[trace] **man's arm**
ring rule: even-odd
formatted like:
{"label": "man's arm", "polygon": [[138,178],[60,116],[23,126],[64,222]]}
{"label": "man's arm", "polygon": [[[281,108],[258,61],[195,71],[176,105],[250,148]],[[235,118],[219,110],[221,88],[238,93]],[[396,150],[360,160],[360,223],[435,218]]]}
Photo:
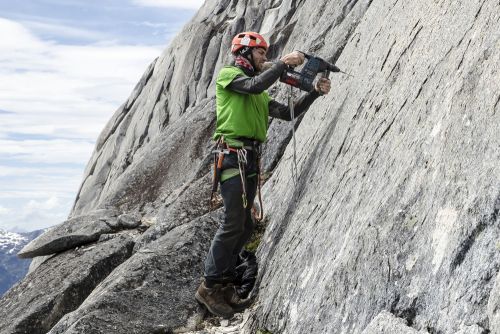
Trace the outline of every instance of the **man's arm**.
{"label": "man's arm", "polygon": [[[320,78],[316,83],[315,89],[311,92],[304,94],[296,100],[294,102],[294,118],[298,117],[302,114],[307,111],[310,106],[314,101],[319,96],[327,94],[330,92],[331,84],[330,80],[327,78]],[[272,100],[269,103],[269,114],[271,117],[278,118],[289,121],[291,120],[290,111],[289,107],[276,101]]]}
{"label": "man's arm", "polygon": [[[307,110],[317,97],[321,95],[315,90],[311,92],[304,94],[294,101],[294,117],[297,118]],[[269,115],[270,117],[282,119],[287,121],[291,121],[290,109],[288,105],[282,104],[272,99],[269,103]]]}
{"label": "man's arm", "polygon": [[294,51],[291,53],[287,54],[277,61],[269,69],[254,77],[238,76],[226,87],[234,91],[245,94],[259,94],[270,87],[280,76],[287,66],[296,66],[301,65],[304,61],[304,54],[298,51]]}
{"label": "man's arm", "polygon": [[280,60],[273,64],[269,69],[258,75],[253,77],[239,76],[234,79],[227,87],[231,90],[239,93],[248,94],[259,94],[270,87],[280,76],[286,67],[285,63]]}

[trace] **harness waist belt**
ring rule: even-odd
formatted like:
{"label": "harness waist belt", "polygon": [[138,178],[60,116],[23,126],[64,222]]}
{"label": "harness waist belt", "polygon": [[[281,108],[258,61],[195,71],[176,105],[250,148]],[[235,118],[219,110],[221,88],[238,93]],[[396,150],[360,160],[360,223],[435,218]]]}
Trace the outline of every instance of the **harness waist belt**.
{"label": "harness waist belt", "polygon": [[240,138],[235,139],[241,142],[242,142],[243,146],[244,149],[249,150],[253,150],[259,152],[261,147],[261,142],[257,141],[257,140],[240,137]]}

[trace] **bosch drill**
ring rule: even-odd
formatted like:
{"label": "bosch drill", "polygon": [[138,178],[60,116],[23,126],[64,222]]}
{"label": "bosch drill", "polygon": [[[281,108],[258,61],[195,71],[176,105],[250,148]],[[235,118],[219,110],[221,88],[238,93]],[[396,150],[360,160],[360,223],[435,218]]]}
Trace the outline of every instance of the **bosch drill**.
{"label": "bosch drill", "polygon": [[281,74],[280,81],[292,86],[308,92],[311,92],[314,88],[313,81],[315,80],[317,73],[323,72],[324,76],[328,77],[330,72],[340,72],[350,75],[342,71],[336,66],[326,61],[321,58],[311,55],[302,52],[307,60],[306,64],[304,66],[300,72],[295,71],[292,67],[288,66],[286,70]]}

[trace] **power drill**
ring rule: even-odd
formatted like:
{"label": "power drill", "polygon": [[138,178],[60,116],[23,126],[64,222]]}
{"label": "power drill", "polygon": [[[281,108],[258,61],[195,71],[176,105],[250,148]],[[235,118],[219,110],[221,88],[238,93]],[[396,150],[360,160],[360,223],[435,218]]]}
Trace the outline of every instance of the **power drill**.
{"label": "power drill", "polygon": [[304,91],[311,92],[314,88],[313,81],[315,80],[317,73],[323,72],[324,77],[328,78],[330,72],[340,72],[349,75],[351,75],[342,71],[336,66],[318,57],[299,51],[299,52],[303,53],[307,61],[306,63],[300,72],[295,71],[292,66],[287,67],[280,77],[280,81]]}

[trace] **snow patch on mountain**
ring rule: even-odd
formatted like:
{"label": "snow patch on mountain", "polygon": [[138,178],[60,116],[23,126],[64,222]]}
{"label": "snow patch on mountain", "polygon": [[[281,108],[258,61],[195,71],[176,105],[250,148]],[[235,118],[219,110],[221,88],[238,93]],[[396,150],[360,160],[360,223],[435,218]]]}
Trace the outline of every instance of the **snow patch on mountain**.
{"label": "snow patch on mountain", "polygon": [[20,250],[25,244],[29,241],[28,238],[20,234],[2,230],[0,228],[0,252],[6,254],[13,254]]}

